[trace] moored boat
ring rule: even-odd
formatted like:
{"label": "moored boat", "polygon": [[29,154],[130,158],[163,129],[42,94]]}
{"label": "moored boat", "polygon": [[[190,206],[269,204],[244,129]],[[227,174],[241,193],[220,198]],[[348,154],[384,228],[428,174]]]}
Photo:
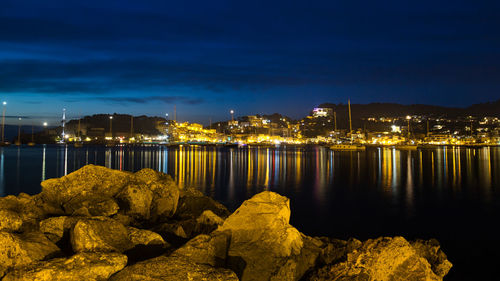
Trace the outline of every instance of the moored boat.
{"label": "moored boat", "polygon": [[328,147],[332,150],[343,151],[362,151],[366,150],[366,146],[359,144],[335,144]]}

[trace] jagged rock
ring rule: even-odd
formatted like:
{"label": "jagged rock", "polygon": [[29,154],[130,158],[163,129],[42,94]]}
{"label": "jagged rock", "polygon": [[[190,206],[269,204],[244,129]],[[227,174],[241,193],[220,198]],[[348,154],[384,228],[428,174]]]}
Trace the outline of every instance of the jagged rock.
{"label": "jagged rock", "polygon": [[225,261],[227,257],[227,251],[229,246],[230,234],[226,232],[215,232],[210,235],[202,234],[197,236],[189,241],[183,246],[176,250],[171,255],[171,257],[183,257],[188,259],[189,261],[201,264],[207,264],[216,267],[221,267],[225,265]]}
{"label": "jagged rock", "polygon": [[135,181],[147,187],[153,194],[151,205],[151,216],[154,221],[172,217],[176,212],[178,205],[180,190],[169,175],[155,171],[151,169],[142,169],[134,174]]}
{"label": "jagged rock", "polygon": [[166,253],[170,246],[170,244],[165,242],[163,238],[158,234],[152,231],[134,228],[135,227],[127,227],[129,240],[133,243],[133,248],[124,252],[129,258],[129,262],[132,263],[159,256]]}
{"label": "jagged rock", "polygon": [[12,195],[7,196],[0,199],[0,210],[7,210],[11,211],[15,213],[21,218],[22,222],[22,226],[18,231],[26,231],[30,232],[37,231],[38,224],[39,220],[46,218],[48,214],[59,212],[62,212],[62,210],[55,210],[49,205],[44,202],[39,195],[31,196],[24,193],[20,193],[17,197]]}
{"label": "jagged rock", "polygon": [[121,207],[125,214],[133,218],[141,220],[148,220],[150,216],[151,205],[153,197],[153,192],[148,188],[144,186],[140,185],[133,184],[129,184],[117,195],[117,199]]}
{"label": "jagged rock", "polygon": [[218,216],[224,218],[226,218],[230,213],[225,206],[216,201],[211,198],[204,195],[200,191],[191,188],[184,190],[182,190],[179,199],[178,209],[175,215],[181,219],[198,218],[204,211],[209,210]]}
{"label": "jagged rock", "polygon": [[221,268],[215,268],[208,265],[195,263],[183,258],[175,257],[160,256],[159,257],[143,261],[126,268],[112,276],[109,280],[112,281],[143,281],[178,280],[204,280],[237,281],[238,279],[235,273],[227,269]]}
{"label": "jagged rock", "polygon": [[426,240],[417,240],[411,243],[411,244],[418,254],[426,259],[430,264],[432,269],[435,274],[442,278],[448,273],[452,266],[451,262],[448,261],[445,253],[441,249],[439,242],[435,239],[424,241]]}
{"label": "jagged rock", "polygon": [[23,266],[31,263],[35,261],[41,260],[53,257],[60,253],[60,249],[40,232],[36,232],[20,234],[16,234],[0,231],[0,268],[9,268]]}
{"label": "jagged rock", "polygon": [[119,271],[125,267],[127,263],[127,256],[117,253],[80,253],[68,258],[59,258],[43,262],[39,262],[10,272],[2,279],[5,281],[20,281],[24,280],[51,281],[64,281],[85,280],[94,281],[107,280],[113,274]]}
{"label": "jagged rock", "polygon": [[[295,280],[300,278],[304,272],[299,272],[291,267],[297,267],[296,263],[302,261],[294,259],[300,256],[304,245],[304,241],[300,232],[289,224],[290,212],[289,199],[273,192],[265,191],[254,196],[242,204],[233,214],[229,216],[218,230],[231,232],[231,240],[228,253],[228,261],[230,268],[234,270],[242,280],[270,280],[275,277],[284,278],[288,280]],[[278,272],[285,264],[288,271],[288,276],[280,275],[287,272]]]}
{"label": "jagged rock", "polygon": [[118,204],[113,199],[109,198],[104,198],[96,196],[90,196],[86,197],[76,197],[70,200],[63,205],[66,214],[76,216],[111,216],[117,213],[119,209]]}
{"label": "jagged rock", "polygon": [[0,231],[16,231],[20,229],[23,223],[21,216],[14,212],[9,210],[4,210],[0,209]]}
{"label": "jagged rock", "polygon": [[224,219],[221,218],[215,214],[210,210],[205,210],[196,220],[196,226],[194,232],[198,234],[206,234],[210,233],[216,229],[224,223]]}
{"label": "jagged rock", "polygon": [[57,217],[54,217],[43,220],[40,223],[40,231],[46,235],[52,242],[56,243],[60,241],[63,237],[69,234],[69,230],[77,223],[80,217],[61,216]]}
{"label": "jagged rock", "polygon": [[122,252],[128,250],[134,246],[128,237],[128,232],[126,227],[120,223],[112,219],[105,217],[95,217],[93,218],[87,218],[78,220],[78,221],[71,230],[70,236],[72,248],[76,252],[106,252],[113,251]]}
{"label": "jagged rock", "polygon": [[381,281],[398,280],[442,280],[442,278],[434,273],[428,261],[423,257],[402,237],[384,237],[365,241],[361,247],[347,254],[347,261],[326,266],[318,270],[309,280],[377,280]]}
{"label": "jagged rock", "polygon": [[63,177],[45,180],[41,183],[42,187],[42,196],[45,201],[60,207],[67,202],[78,197],[83,198],[89,197],[112,198],[127,184],[132,180],[134,174],[110,169],[101,166],[87,165],[80,169]]}
{"label": "jagged rock", "polygon": [[135,227],[127,227],[129,240],[135,245],[165,245],[167,244],[164,240],[161,235],[152,231],[134,228]]}

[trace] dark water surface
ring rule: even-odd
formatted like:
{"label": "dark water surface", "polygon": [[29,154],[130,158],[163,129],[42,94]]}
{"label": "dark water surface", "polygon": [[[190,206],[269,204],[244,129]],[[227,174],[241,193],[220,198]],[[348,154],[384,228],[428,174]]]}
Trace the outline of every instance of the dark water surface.
{"label": "dark water surface", "polygon": [[161,146],[128,147],[120,146],[109,148],[98,146],[90,146],[76,149],[70,146],[38,146],[34,147],[0,147],[0,196],[22,192],[33,194],[40,192],[40,180],[62,176],[88,164],[96,164],[115,169],[135,171],[145,168],[152,168],[172,175],[180,186],[197,188],[234,210],[242,201],[263,190],[274,191],[291,198],[292,215],[291,223],[306,234],[316,236],[331,236],[345,239],[349,237],[364,239],[382,236],[402,235],[408,238],[438,238],[454,267],[445,280],[495,280],[500,253],[498,218],[500,214],[500,148],[444,148],[409,151],[371,148],[364,152],[334,152],[321,147],[295,148],[233,148],[195,147],[169,148]]}

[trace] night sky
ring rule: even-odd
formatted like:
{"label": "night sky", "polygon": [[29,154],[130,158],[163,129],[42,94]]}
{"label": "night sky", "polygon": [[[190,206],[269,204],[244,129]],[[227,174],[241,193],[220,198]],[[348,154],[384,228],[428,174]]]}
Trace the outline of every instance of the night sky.
{"label": "night sky", "polygon": [[234,109],[237,115],[278,112],[297,118],[306,115],[312,107],[324,102],[346,102],[349,96],[353,103],[385,102],[414,103],[460,106],[500,99],[500,1],[253,1],[103,1],[0,0],[0,99],[8,101],[7,116],[25,116],[27,122],[53,121],[66,107],[70,118],[97,113],[121,113],[163,116],[167,112],[172,115],[176,104],[178,119],[206,123],[230,118],[229,110]]}

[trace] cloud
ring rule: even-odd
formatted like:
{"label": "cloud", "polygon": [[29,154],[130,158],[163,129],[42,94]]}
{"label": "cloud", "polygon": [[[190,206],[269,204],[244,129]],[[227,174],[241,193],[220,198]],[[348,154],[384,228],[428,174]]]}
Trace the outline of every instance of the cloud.
{"label": "cloud", "polygon": [[120,97],[115,96],[111,97],[98,97],[94,99],[110,102],[117,103],[133,103],[142,104],[154,102],[162,102],[167,104],[171,104],[180,103],[192,105],[200,104],[204,102],[204,100],[200,98],[194,98],[179,96],[158,96],[140,97],[136,97],[122,96]]}

